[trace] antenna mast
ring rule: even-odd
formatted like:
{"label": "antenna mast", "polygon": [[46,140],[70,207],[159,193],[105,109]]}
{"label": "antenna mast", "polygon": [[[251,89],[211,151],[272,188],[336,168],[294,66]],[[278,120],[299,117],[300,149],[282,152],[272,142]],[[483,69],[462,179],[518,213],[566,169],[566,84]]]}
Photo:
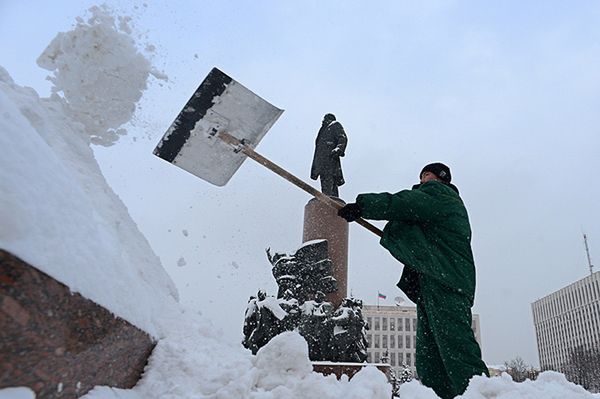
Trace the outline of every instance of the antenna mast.
{"label": "antenna mast", "polygon": [[585,233],[583,235],[586,253],[587,254],[587,258],[590,271],[590,275],[593,274],[593,263],[592,265],[590,254],[588,245],[587,241],[587,237]]}

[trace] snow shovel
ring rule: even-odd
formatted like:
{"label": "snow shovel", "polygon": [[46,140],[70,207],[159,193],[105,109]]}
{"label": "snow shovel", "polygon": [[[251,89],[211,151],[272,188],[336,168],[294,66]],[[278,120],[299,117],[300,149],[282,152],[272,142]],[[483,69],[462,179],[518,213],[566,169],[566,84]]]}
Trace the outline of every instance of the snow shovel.
{"label": "snow shovel", "polygon": [[[283,112],[254,93],[218,69],[213,68],[178,115],[154,150],[155,155],[179,167],[200,178],[218,186],[224,186],[236,172],[247,157],[251,158],[333,208],[340,209],[342,205],[254,151],[259,142]],[[356,222],[380,237],[382,231],[362,218]]]}

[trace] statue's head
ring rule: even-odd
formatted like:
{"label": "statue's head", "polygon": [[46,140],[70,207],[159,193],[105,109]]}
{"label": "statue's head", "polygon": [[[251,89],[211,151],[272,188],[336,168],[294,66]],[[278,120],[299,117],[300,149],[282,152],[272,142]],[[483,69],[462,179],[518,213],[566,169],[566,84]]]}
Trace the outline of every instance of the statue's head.
{"label": "statue's head", "polygon": [[323,122],[324,124],[327,123],[327,124],[332,122],[336,120],[336,119],[335,115],[331,113],[326,113],[323,118]]}
{"label": "statue's head", "polygon": [[262,289],[258,291],[257,296],[258,300],[261,301],[265,300],[266,298],[266,292]]}
{"label": "statue's head", "polygon": [[322,291],[317,291],[315,295],[315,300],[317,303],[321,303],[325,301],[326,296],[325,295]]}

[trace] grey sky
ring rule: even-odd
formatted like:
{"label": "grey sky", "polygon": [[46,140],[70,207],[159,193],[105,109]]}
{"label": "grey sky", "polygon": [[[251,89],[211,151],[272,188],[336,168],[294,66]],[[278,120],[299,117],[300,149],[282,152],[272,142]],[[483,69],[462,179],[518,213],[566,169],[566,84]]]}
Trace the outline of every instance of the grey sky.
{"label": "grey sky", "polygon": [[[172,79],[167,84],[153,83],[142,100],[142,107],[127,136],[116,146],[95,151],[110,183],[121,198],[178,285],[183,301],[199,309],[236,340],[240,335],[246,298],[260,288],[276,293],[264,249],[290,253],[301,245],[303,207],[309,196],[249,159],[224,188],[214,187],[154,157],[151,152],[185,102],[211,68],[216,66],[285,112],[256,150],[307,181],[315,138],[323,113],[334,112],[346,129],[350,142],[343,163],[347,184],[339,190],[347,202],[363,191],[396,191],[413,185],[423,165],[437,160],[447,163],[470,213],[478,277],[475,311],[481,316],[484,359],[493,365],[520,355],[529,363],[538,364],[530,302],[588,274],[581,232],[587,232],[593,259],[600,259],[600,190],[595,174],[600,168],[600,3],[591,1],[559,2],[517,2],[436,1],[412,6],[403,2],[335,2],[147,1],[118,6],[116,10],[132,16],[136,32],[144,33],[139,42],[156,45],[154,64]],[[0,62],[19,84],[30,86],[47,96],[46,72],[35,66],[35,60],[58,31],[66,31],[93,1],[20,2],[0,0]],[[349,288],[367,303],[375,303],[378,290],[393,299],[401,267],[377,242],[377,238],[358,226],[351,226]],[[187,265],[176,266],[182,256]]]}

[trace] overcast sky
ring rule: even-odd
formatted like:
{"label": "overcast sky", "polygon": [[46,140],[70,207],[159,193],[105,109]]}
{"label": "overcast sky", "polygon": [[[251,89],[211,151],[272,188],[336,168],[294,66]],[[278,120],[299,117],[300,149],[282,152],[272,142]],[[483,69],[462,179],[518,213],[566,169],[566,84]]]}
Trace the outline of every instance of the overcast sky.
{"label": "overcast sky", "polygon": [[[341,197],[350,202],[361,192],[399,191],[415,183],[424,164],[440,160],[449,165],[471,217],[478,286],[474,310],[481,317],[484,360],[495,365],[519,355],[535,366],[539,364],[531,313],[531,302],[589,274],[582,235],[587,232],[593,261],[600,258],[600,186],[596,175],[600,167],[600,3],[592,1],[510,1],[499,2],[461,1],[403,2],[314,1],[292,2],[268,1],[147,1],[114,6],[119,14],[131,16],[139,45],[154,44],[153,63],[171,78],[167,84],[151,83],[127,136],[112,148],[96,148],[96,154],[109,182],[125,204],[180,289],[182,301],[196,307],[234,340],[240,337],[246,300],[260,288],[277,293],[264,249],[291,253],[301,245],[303,210],[309,196],[249,159],[225,187],[215,187],[153,156],[152,150],[186,101],[214,65],[279,108],[286,110],[256,150],[301,178],[308,180],[315,137],[324,113],[335,112],[350,138],[343,166],[347,184],[340,189]],[[0,0],[0,63],[18,84],[34,87],[43,97],[50,92],[46,74],[34,62],[57,32],[68,30],[94,1],[16,1]],[[400,293],[395,286],[403,267],[378,245],[377,237],[354,224],[350,230],[349,289],[366,303],[375,303],[378,291],[388,295],[387,305]]]}

